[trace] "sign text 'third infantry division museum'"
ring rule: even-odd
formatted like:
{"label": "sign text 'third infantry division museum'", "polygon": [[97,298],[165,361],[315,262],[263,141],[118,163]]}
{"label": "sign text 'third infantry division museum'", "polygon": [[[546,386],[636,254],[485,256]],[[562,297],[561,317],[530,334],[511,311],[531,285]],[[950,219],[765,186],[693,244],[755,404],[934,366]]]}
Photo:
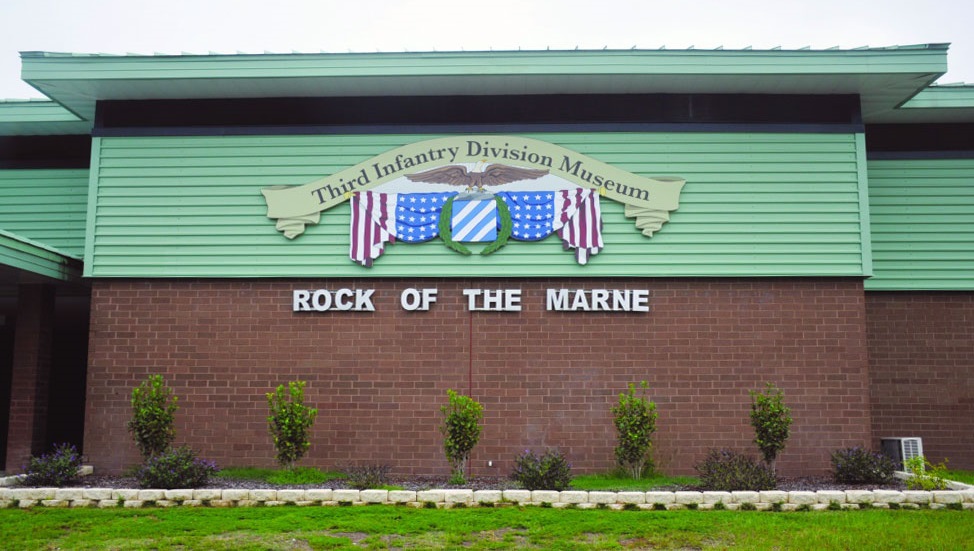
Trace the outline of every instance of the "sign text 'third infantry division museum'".
{"label": "sign text 'third infantry division museum'", "polygon": [[99,472],[118,473],[139,460],[126,430],[132,388],[151,374],[161,374],[179,397],[178,440],[223,465],[272,465],[265,393],[288,380],[307,380],[307,400],[320,410],[306,463],[327,468],[355,462],[385,463],[401,474],[445,474],[438,423],[447,388],[469,393],[485,406],[484,433],[471,461],[473,475],[506,475],[517,452],[558,447],[581,473],[607,470],[614,462],[610,407],[629,383],[646,380],[659,411],[655,461],[664,472],[687,475],[710,448],[751,448],[748,392],[771,381],[783,389],[796,421],[778,467],[783,475],[824,474],[832,450],[898,436],[921,437],[927,457],[962,469],[974,466],[974,86],[933,84],[946,70],[946,44],[846,50],[670,50],[248,55],[119,56],[24,52],[22,77],[50,100],[0,101],[0,452],[9,471],[56,442],[76,442]]}

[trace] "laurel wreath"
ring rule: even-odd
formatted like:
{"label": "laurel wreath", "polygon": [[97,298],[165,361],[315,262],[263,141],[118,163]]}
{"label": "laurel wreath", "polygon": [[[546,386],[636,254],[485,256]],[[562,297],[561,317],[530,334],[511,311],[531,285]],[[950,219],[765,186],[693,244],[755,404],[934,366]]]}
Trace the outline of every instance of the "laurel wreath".
{"label": "laurel wreath", "polygon": [[498,213],[500,217],[501,225],[500,231],[496,240],[483,249],[480,254],[485,256],[493,253],[502,247],[507,243],[512,231],[512,223],[510,211],[505,202],[495,195],[494,199],[497,205]]}
{"label": "laurel wreath", "polygon": [[[451,196],[447,201],[442,209],[438,224],[439,233],[441,238],[445,243],[447,247],[463,255],[471,255],[470,249],[460,243],[453,240],[451,223],[453,206],[455,196]],[[500,197],[494,196],[501,222],[501,228],[496,240],[483,249],[480,254],[485,256],[497,251],[507,243],[512,231],[512,223],[510,212],[506,204]]]}

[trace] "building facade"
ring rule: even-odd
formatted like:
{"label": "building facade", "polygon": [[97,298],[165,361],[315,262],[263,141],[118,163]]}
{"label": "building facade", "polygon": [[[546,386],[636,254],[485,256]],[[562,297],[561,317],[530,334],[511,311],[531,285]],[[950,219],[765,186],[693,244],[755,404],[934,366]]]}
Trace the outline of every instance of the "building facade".
{"label": "building facade", "polygon": [[52,100],[0,103],[0,248],[3,331],[6,467],[10,471],[57,441],[75,441],[96,468],[116,473],[139,461],[127,429],[131,390],[149,375],[162,374],[178,396],[177,439],[222,465],[271,465],[265,393],[290,380],[307,380],[307,401],[320,410],[306,464],[386,463],[402,474],[446,473],[438,427],[448,388],[470,394],[485,406],[484,434],[471,459],[473,475],[506,475],[514,456],[525,449],[560,448],[578,471],[601,471],[614,466],[611,406],[628,384],[646,380],[659,412],[654,458],[661,471],[687,475],[710,448],[753,450],[748,394],[770,382],[783,389],[795,422],[778,470],[787,475],[825,473],[833,450],[895,436],[919,436],[929,459],[974,469],[974,87],[930,85],[946,71],[947,45],[813,51],[648,51],[136,56],[23,53],[23,78]]}

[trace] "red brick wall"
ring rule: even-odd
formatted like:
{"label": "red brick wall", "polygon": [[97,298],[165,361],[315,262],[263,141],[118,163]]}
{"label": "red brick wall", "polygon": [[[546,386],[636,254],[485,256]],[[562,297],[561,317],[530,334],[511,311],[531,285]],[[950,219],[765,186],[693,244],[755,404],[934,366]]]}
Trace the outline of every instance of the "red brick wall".
{"label": "red brick wall", "polygon": [[28,284],[19,286],[17,308],[18,306],[10,388],[10,402],[5,469],[12,472],[20,472],[31,456],[45,453],[47,415],[48,411],[48,393],[51,371],[55,294],[54,286]]}
{"label": "red brick wall", "polygon": [[974,469],[974,292],[868,292],[866,303],[873,417],[873,432],[877,444],[880,437],[918,436],[922,438],[925,455],[934,463],[949,458],[948,467]]}
{"label": "red brick wall", "polygon": [[[795,420],[791,438],[778,464],[784,475],[827,471],[829,450],[870,441],[863,291],[861,281],[836,279],[692,280],[441,280],[265,280],[93,281],[85,450],[95,467],[117,472],[139,460],[126,428],[131,389],[149,374],[162,373],[180,398],[177,443],[188,443],[221,465],[273,465],[273,450],[266,429],[266,392],[288,380],[307,380],[307,401],[320,409],[309,456],[302,464],[330,467],[346,462],[384,462],[400,473],[447,474],[438,426],[447,388],[469,391],[486,406],[482,440],[472,456],[473,474],[508,474],[513,456],[526,448],[559,447],[569,455],[577,472],[611,469],[615,439],[609,409],[628,383],[646,379],[659,409],[656,459],[666,473],[688,473],[711,446],[752,450],[748,392],[771,380],[783,388]],[[545,288],[649,288],[651,313],[545,312]],[[377,312],[293,313],[290,308],[293,288],[374,288]],[[522,313],[467,312],[463,288],[522,288]],[[438,287],[438,302],[430,312],[404,312],[399,305],[399,294],[408,287]]]}

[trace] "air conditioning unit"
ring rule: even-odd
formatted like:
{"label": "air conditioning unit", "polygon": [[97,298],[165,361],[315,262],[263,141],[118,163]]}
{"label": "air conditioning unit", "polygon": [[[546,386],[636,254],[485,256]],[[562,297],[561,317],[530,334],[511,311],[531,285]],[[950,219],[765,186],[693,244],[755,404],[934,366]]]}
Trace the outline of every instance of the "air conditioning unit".
{"label": "air conditioning unit", "polygon": [[881,438],[881,452],[895,461],[900,469],[906,471],[905,465],[906,461],[915,457],[923,457],[922,439],[918,437],[889,437],[887,438]]}

